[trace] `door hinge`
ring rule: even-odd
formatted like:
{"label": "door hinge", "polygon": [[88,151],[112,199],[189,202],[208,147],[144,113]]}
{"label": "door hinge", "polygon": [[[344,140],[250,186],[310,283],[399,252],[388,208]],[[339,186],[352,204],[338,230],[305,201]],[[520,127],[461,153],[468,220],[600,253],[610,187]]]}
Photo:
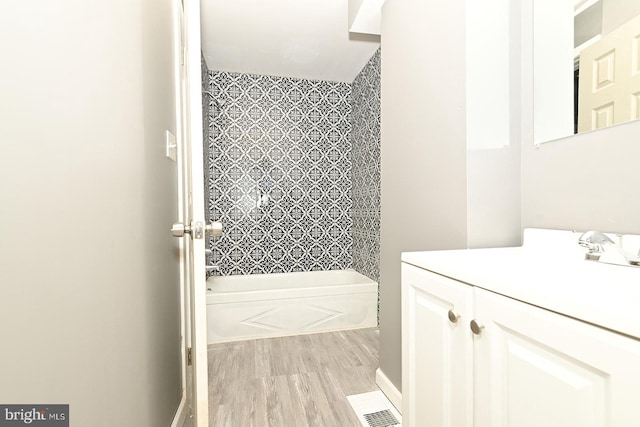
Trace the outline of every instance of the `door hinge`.
{"label": "door hinge", "polygon": [[190,366],[192,365],[192,348],[188,348],[187,353],[187,365]]}

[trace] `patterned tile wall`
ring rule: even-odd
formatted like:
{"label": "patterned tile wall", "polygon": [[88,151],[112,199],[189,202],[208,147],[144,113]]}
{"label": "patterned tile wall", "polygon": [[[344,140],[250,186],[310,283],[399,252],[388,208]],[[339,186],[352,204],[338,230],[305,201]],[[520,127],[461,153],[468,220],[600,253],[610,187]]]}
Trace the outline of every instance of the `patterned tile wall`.
{"label": "patterned tile wall", "polygon": [[380,223],[380,63],[380,51],[379,49],[355,79],[352,86],[352,187],[353,209],[352,215],[353,221],[353,268],[375,281],[379,281]]}
{"label": "patterned tile wall", "polygon": [[[213,99],[204,91],[208,91],[208,69],[203,55],[201,55],[201,74],[202,78],[203,120],[203,141],[207,147],[209,138],[212,132],[213,118],[213,114],[212,110],[213,106]],[[204,162],[203,166],[204,174],[204,184],[208,183],[211,169],[211,156],[207,153],[205,148]],[[211,196],[209,186],[205,184],[204,191],[205,201],[210,200]],[[205,209],[205,215],[207,223],[211,221],[210,213],[209,209]]]}
{"label": "patterned tile wall", "polygon": [[218,264],[223,275],[285,272],[352,268],[351,85],[343,83],[209,71],[204,76],[204,89],[212,92],[217,102],[208,97],[208,117],[204,119],[207,131],[208,155],[204,162],[208,172],[209,219],[222,221],[225,227],[224,235],[208,242],[213,251],[213,262]]}

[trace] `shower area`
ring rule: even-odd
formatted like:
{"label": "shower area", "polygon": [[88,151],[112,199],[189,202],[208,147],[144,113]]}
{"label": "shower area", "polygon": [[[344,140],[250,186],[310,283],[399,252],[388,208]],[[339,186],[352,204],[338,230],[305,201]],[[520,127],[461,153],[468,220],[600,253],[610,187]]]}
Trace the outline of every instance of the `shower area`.
{"label": "shower area", "polygon": [[208,220],[223,222],[224,235],[209,239],[207,264],[213,266],[208,285],[209,343],[243,339],[362,327],[377,326],[380,204],[380,53],[378,49],[351,83],[248,74],[209,70],[203,58],[202,75],[205,157],[205,192]]}

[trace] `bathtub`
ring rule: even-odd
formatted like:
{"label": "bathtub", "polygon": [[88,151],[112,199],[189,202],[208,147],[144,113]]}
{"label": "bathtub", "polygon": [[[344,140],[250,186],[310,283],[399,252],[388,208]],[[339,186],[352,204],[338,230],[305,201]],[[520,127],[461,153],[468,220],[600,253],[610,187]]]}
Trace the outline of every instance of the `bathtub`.
{"label": "bathtub", "polygon": [[313,332],[372,327],[377,327],[377,305],[378,283],[353,270],[337,270],[331,271],[302,272],[235,276],[212,276],[207,281],[208,344],[223,342],[247,339],[304,334]]}

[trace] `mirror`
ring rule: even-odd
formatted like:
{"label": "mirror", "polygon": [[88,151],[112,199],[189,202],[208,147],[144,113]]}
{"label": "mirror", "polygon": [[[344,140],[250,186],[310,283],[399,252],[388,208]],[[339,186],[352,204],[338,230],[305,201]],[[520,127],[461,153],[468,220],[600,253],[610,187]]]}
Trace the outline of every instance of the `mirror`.
{"label": "mirror", "polygon": [[640,0],[535,0],[533,4],[533,20],[534,42],[533,50],[534,102],[534,143],[539,144],[575,134],[599,129],[634,120],[640,119]]}

